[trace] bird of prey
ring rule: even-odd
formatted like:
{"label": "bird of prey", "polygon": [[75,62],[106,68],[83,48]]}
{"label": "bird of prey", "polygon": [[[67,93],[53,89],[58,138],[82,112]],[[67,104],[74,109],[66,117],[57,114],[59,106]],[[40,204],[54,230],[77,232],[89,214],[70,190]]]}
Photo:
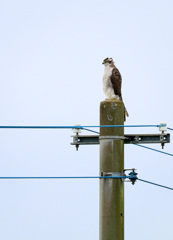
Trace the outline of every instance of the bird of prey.
{"label": "bird of prey", "polygon": [[[104,59],[102,64],[106,65],[105,66],[105,68],[103,76],[103,90],[106,96],[111,100],[111,99],[115,99],[119,100],[123,102],[121,91],[121,87],[122,79],[121,75],[119,71],[114,64],[114,62],[112,58],[108,58]],[[125,116],[124,116],[126,121],[126,116],[128,117],[129,115],[124,105]]]}

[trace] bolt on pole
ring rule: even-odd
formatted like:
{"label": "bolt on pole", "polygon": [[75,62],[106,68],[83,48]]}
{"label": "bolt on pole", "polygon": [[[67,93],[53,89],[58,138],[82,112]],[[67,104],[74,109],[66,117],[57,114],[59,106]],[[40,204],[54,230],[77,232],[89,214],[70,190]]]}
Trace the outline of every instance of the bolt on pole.
{"label": "bolt on pole", "polygon": [[[124,182],[120,179],[113,179],[100,179],[100,207],[99,240],[124,240]],[[124,141],[122,140],[124,136],[124,128],[122,127],[108,128],[100,128],[100,175],[107,176],[119,176],[123,175],[124,163]],[[124,125],[124,106],[121,101],[113,100],[105,100],[100,103],[100,125]]]}

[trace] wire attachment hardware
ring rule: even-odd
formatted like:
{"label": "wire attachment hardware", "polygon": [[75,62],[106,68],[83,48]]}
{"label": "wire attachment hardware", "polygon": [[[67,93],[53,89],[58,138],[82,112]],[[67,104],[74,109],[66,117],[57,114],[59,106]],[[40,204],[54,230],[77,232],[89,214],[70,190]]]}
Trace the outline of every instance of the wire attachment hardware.
{"label": "wire attachment hardware", "polygon": [[[74,128],[73,131],[73,133],[76,133],[76,137],[75,141],[76,139],[75,143],[76,141],[75,147],[76,145],[76,151],[78,151],[79,146],[80,145],[76,143],[78,143],[78,137],[80,132],[81,134],[81,129],[83,128],[80,128],[81,125],[79,124],[74,125],[78,128]],[[79,128],[77,127],[78,125],[80,127]]]}
{"label": "wire attachment hardware", "polygon": [[159,131],[163,132],[162,133],[160,137],[160,140],[162,148],[163,149],[165,144],[165,140],[164,131],[167,131],[167,123],[160,123]]}
{"label": "wire attachment hardware", "polygon": [[129,180],[125,180],[127,181],[131,181],[131,182],[133,186],[138,178],[137,177],[138,172],[137,174],[135,171],[137,169],[133,168],[131,169],[124,169],[123,172],[126,177],[125,171],[126,172],[127,171],[131,171],[128,175]]}

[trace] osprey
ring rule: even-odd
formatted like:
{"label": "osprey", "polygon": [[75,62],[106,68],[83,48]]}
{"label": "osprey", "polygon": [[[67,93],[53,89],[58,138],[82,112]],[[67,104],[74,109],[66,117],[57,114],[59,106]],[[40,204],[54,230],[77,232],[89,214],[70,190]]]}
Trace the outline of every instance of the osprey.
{"label": "osprey", "polygon": [[[102,64],[106,65],[105,66],[105,68],[103,76],[103,90],[106,96],[111,100],[111,99],[115,99],[119,100],[123,102],[121,91],[121,87],[122,79],[121,75],[119,71],[114,64],[114,62],[112,58],[108,58],[104,59]],[[125,116],[124,117],[126,121],[126,116],[128,117],[129,115],[124,105]]]}

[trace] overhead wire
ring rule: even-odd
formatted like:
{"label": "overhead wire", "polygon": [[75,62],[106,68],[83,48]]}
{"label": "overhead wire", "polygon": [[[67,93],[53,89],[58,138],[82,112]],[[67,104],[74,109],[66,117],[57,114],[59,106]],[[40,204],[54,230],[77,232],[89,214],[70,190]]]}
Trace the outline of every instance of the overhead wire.
{"label": "overhead wire", "polygon": [[62,177],[0,177],[0,180],[14,179],[18,180],[16,179],[107,179],[105,178],[114,179],[122,179],[129,178],[129,176],[69,176],[65,177],[61,176]]}
{"label": "overhead wire", "polygon": [[[159,127],[164,125],[165,124],[161,124],[159,125],[110,125],[86,126],[0,126],[0,129],[4,129],[2,128],[9,129],[79,129],[89,131],[97,134],[101,134],[98,132],[87,128],[102,127]],[[158,150],[148,147],[138,144],[134,143],[134,145],[138,146],[151,150],[161,153],[171,156],[173,156],[173,154],[168,153]],[[173,129],[169,128],[167,129],[173,130]]]}
{"label": "overhead wire", "polygon": [[110,128],[117,127],[125,127],[123,128],[128,127],[160,127],[165,126],[165,124],[162,124],[158,125],[100,125],[84,126],[77,125],[73,126],[0,126],[1,129],[31,129],[75,129],[92,128],[99,128],[106,127]]}
{"label": "overhead wire", "polygon": [[[164,154],[171,156],[173,156],[173,154],[172,154],[162,151],[152,148],[145,146],[135,143],[133,144],[144,148],[158,152]],[[93,131],[94,133],[101,134],[99,132]],[[91,131],[93,130],[88,129],[84,129],[84,130]]]}
{"label": "overhead wire", "polygon": [[[163,124],[159,124],[161,125],[111,125],[85,126],[0,126],[1,130],[2,128],[11,129],[80,129],[92,132],[97,134],[101,134],[100,133],[86,128],[103,127],[160,127],[165,125]],[[127,178],[130,176],[90,176],[88,177],[0,177],[0,179],[74,179],[99,178],[99,179],[106,178]],[[137,146],[138,146],[161,153],[171,156],[173,156],[173,154],[172,154],[155,149],[145,146],[135,143],[133,144]],[[158,184],[141,179],[137,178],[140,181],[151,184],[168,189],[173,190],[173,188],[168,187]],[[168,127],[167,129],[172,130],[173,132],[173,129]]]}
{"label": "overhead wire", "polygon": [[[166,126],[166,124],[161,124],[159,125],[103,125],[85,126],[76,125],[74,126],[0,126],[0,129],[79,129],[89,131],[97,134],[101,134],[98,132],[87,128],[95,128],[100,127],[98,128],[106,127],[110,128],[117,127],[159,127]],[[171,156],[173,156],[173,154],[168,153],[161,151],[148,147],[138,144],[134,143],[134,145],[138,146],[151,150],[161,153]],[[168,128],[166,129],[173,130],[172,128]]]}
{"label": "overhead wire", "polygon": [[92,132],[97,134],[101,134],[99,132],[91,130],[86,128],[82,128],[82,130],[84,130]]}
{"label": "overhead wire", "polygon": [[173,188],[172,188],[158,184],[148,181],[138,178],[137,180],[147,183],[160,187],[167,188],[165,189],[173,190]]}
{"label": "overhead wire", "polygon": [[[41,179],[39,180],[48,179],[52,180],[55,179],[124,179],[128,178],[130,179],[133,177],[131,176],[71,176],[65,177],[61,176],[63,177],[0,177],[0,180],[28,180],[26,179],[34,180],[34,179],[36,180]],[[173,188],[172,188],[162,185],[148,181],[135,177],[135,179],[140,181],[154,185],[160,187],[165,188],[171,190],[173,190]]]}
{"label": "overhead wire", "polygon": [[172,154],[162,151],[152,148],[145,146],[135,143],[133,143],[134,145],[145,148],[146,149],[152,150],[157,152],[171,156],[173,156],[173,154]]}

